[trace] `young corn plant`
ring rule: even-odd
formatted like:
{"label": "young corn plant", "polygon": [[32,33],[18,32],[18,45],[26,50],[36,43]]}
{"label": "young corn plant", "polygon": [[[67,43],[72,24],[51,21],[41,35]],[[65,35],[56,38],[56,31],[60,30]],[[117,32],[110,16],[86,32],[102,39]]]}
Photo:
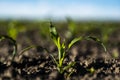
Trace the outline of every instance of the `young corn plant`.
{"label": "young corn plant", "polygon": [[90,39],[95,41],[101,45],[102,45],[106,53],[106,48],[102,42],[100,41],[101,40],[95,37],[87,36],[89,37],[81,37],[75,38],[67,45],[66,46],[64,41],[63,43],[61,40],[61,38],[56,30],[56,29],[52,24],[52,22],[49,29],[50,31],[50,35],[54,43],[57,47],[58,51],[58,59],[54,59],[56,58],[52,55],[51,55],[57,67],[57,70],[62,74],[63,73],[68,69],[75,65],[76,62],[72,62],[68,64],[67,65],[67,66],[62,65],[64,64],[64,62],[66,55],[72,46],[77,42],[85,39],[86,40],[90,40]]}

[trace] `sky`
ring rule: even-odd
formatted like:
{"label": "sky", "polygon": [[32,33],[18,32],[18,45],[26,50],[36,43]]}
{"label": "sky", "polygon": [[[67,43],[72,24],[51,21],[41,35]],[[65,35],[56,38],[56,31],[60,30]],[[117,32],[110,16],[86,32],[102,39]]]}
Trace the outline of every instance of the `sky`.
{"label": "sky", "polygon": [[5,18],[17,18],[36,19],[52,18],[63,19],[67,17],[70,17],[76,19],[95,19],[112,20],[120,20],[120,0],[0,0],[0,19]]}

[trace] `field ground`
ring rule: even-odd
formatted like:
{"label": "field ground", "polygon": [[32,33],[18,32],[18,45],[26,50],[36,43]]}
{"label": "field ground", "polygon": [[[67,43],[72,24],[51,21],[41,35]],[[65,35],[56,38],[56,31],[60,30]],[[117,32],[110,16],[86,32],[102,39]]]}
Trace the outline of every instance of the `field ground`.
{"label": "field ground", "polygon": [[[9,40],[5,40],[0,42],[0,80],[63,80],[61,79],[70,80],[119,80],[120,78],[120,22],[104,21],[106,22],[98,21],[85,21],[87,22],[69,20],[69,19],[66,21],[59,21],[53,22],[53,24],[57,29],[58,32],[62,38],[63,42],[65,39],[67,43],[71,40],[76,37],[83,36],[95,36],[102,40],[102,41],[105,45],[107,48],[107,53],[105,53],[103,49],[100,45],[93,41],[88,41],[84,40],[77,43],[72,47],[65,59],[64,64],[65,65],[71,62],[72,61],[76,61],[76,64],[72,67],[66,71],[66,73],[62,74],[61,74],[57,71],[56,66],[52,59],[51,60],[50,54],[53,54],[57,60],[57,48],[54,44],[50,37],[49,29],[49,25],[50,25],[48,21],[24,21],[6,20],[8,21],[1,20],[0,23],[0,35],[7,35],[11,37],[16,40],[17,44],[17,49],[18,54],[16,55],[14,60],[11,62],[12,53],[13,49],[13,44],[11,44]],[[37,45],[37,47],[32,48],[26,51],[22,54],[20,54],[21,50],[32,45]],[[67,73],[68,73],[72,71],[70,70],[74,70],[70,77],[66,78]],[[43,51],[43,47],[48,49],[49,53],[44,50]]]}

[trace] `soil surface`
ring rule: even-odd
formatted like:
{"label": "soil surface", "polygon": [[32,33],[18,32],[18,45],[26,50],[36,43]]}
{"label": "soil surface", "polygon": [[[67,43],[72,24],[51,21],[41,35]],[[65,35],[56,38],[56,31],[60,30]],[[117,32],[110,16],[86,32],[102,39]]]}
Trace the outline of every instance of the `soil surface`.
{"label": "soil surface", "polygon": [[[64,66],[71,62],[75,61],[76,63],[74,66],[67,70],[66,70],[64,74],[61,74],[57,71],[56,66],[51,57],[50,54],[53,54],[57,60],[57,49],[55,45],[53,43],[46,39],[47,40],[42,40],[39,36],[36,30],[31,32],[28,32],[24,34],[20,34],[18,38],[17,39],[18,54],[15,57],[13,61],[11,61],[12,55],[11,57],[12,50],[13,52],[12,44],[8,43],[10,42],[6,40],[7,41],[0,42],[0,80],[120,80],[120,56],[119,58],[120,50],[120,39],[118,38],[114,40],[118,40],[118,45],[113,47],[108,48],[108,52],[106,54],[103,49],[100,45],[99,45],[92,41],[82,41],[75,44],[67,54],[68,54],[65,59],[64,64]],[[38,46],[27,51],[22,54],[19,54],[20,51],[26,47],[27,47],[34,44],[35,45],[37,45]],[[50,52],[51,53],[45,52],[47,51],[43,50],[43,47],[46,47]],[[67,77],[67,74],[72,71],[74,71],[73,72],[70,77]],[[113,52],[114,54],[118,54],[117,58],[113,56]]]}

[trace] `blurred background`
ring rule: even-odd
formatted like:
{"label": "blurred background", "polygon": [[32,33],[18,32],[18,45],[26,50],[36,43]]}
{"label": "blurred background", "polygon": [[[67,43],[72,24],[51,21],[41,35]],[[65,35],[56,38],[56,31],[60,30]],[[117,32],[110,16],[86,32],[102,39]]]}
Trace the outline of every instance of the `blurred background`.
{"label": "blurred background", "polygon": [[39,19],[37,20],[48,18],[57,20],[62,19],[62,20],[67,18],[65,17],[69,17],[73,19],[82,20],[112,20],[119,21],[120,19],[120,1],[118,0],[73,0],[59,0],[61,1],[53,0],[0,0],[0,18],[3,19],[36,19],[34,20]]}
{"label": "blurred background", "polygon": [[49,23],[51,20],[56,28],[57,26],[58,31],[63,38],[71,39],[75,37],[82,36],[90,35],[91,36],[96,36],[102,40],[107,46],[111,47],[110,49],[112,53],[117,55],[117,57],[119,56],[120,48],[120,0],[58,0],[9,0],[0,0],[0,35],[8,35],[15,39],[18,43],[25,45],[38,44],[47,45],[47,43],[42,43],[47,41],[50,42],[48,27],[49,27]]}

